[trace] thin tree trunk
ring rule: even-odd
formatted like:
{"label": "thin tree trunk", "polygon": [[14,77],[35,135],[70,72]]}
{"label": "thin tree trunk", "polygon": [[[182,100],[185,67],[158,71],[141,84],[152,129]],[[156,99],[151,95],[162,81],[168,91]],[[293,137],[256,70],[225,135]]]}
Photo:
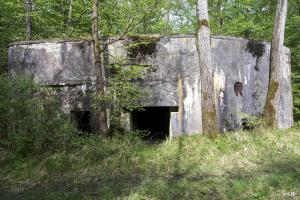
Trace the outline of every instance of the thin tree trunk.
{"label": "thin tree trunk", "polygon": [[25,17],[26,31],[26,39],[28,40],[32,39],[32,1],[30,0],[24,0]]}
{"label": "thin tree trunk", "polygon": [[[100,41],[98,37],[98,18],[99,14],[98,12],[99,6],[98,0],[93,0],[93,4],[92,25],[92,32],[94,43],[94,59],[96,71],[97,79],[97,90],[103,95],[105,94],[104,71],[101,65],[101,60],[100,51],[101,53]],[[101,135],[108,136],[108,131],[107,118],[106,107],[104,103],[101,103],[97,106],[96,111],[96,117],[98,128],[99,130]]]}
{"label": "thin tree trunk", "polygon": [[224,23],[223,18],[223,16],[220,16],[222,12],[222,2],[219,0],[217,3],[217,8],[218,18],[219,24],[219,28],[222,28]]}
{"label": "thin tree trunk", "polygon": [[288,4],[288,0],[278,0],[276,15],[271,46],[270,70],[269,86],[266,103],[264,111],[264,115],[265,121],[267,126],[273,128],[280,128],[278,122],[279,107],[280,93],[281,89],[280,87],[282,79],[282,75],[281,74],[283,66],[284,59],[283,58],[284,54],[283,50],[284,38],[285,26],[287,15]]}
{"label": "thin tree trunk", "polygon": [[221,132],[218,126],[218,122],[215,102],[214,87],[213,74],[212,69],[211,58],[210,29],[208,19],[208,5],[207,0],[197,0],[198,29],[197,32],[197,46],[199,58],[200,75],[201,83],[201,99],[202,115],[202,119],[203,133],[210,137],[216,137],[217,134]]}
{"label": "thin tree trunk", "polygon": [[67,26],[70,27],[71,26],[72,18],[73,3],[73,0],[69,0],[69,9],[68,13]]}

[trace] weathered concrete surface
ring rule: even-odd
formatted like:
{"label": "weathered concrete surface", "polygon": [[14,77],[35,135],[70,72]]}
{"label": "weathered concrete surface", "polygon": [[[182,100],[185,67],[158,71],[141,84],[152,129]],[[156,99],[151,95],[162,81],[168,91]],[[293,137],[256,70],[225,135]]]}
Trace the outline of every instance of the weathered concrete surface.
{"label": "weathered concrete surface", "polygon": [[[220,85],[219,94],[220,110],[224,130],[239,128],[241,125],[241,120],[252,115],[258,116],[262,114],[266,99],[269,80],[269,69],[270,43],[251,41],[242,39],[217,37],[216,40],[212,40],[213,64],[215,67],[215,77],[220,76],[219,81],[224,83]],[[285,48],[285,65],[282,72],[282,80],[281,84],[284,89],[281,92],[279,125],[283,128],[291,127],[293,122],[293,115],[292,111],[293,107],[291,81],[291,76],[290,53],[289,49]],[[242,95],[237,96],[234,92],[234,84],[238,82],[243,83],[243,90]]]}
{"label": "weathered concrete surface", "polygon": [[94,57],[92,51],[93,43],[90,41],[25,41],[11,44],[11,45],[8,51],[9,55],[9,60],[10,72],[13,74],[19,74],[31,76],[36,81],[40,83],[54,88],[61,101],[62,110],[67,113],[69,113],[73,110],[90,110],[90,96],[89,94],[93,87],[93,83],[95,79],[95,69],[93,61]]}
{"label": "weathered concrete surface", "polygon": [[91,109],[91,101],[90,97],[91,91],[95,90],[94,89],[92,85],[88,84],[83,84],[81,85],[67,85],[63,86],[55,87],[55,89],[60,100],[61,100],[61,104],[62,108],[65,113],[71,113],[71,111],[90,111]]}
{"label": "weathered concrete surface", "polygon": [[[258,116],[262,115],[267,93],[269,78],[269,68],[270,44],[265,42],[252,41],[240,38],[216,36],[212,38],[212,61],[214,68],[214,74],[216,93],[216,100],[219,110],[220,122],[221,126],[224,131],[242,128],[241,123],[252,115]],[[178,106],[178,93],[177,89],[178,73],[183,77],[184,103],[183,126],[183,132],[189,134],[201,131],[201,103],[199,97],[200,90],[198,82],[199,81],[198,56],[194,37],[187,35],[181,35],[177,36],[163,36],[157,44],[155,53],[151,55],[146,55],[144,59],[140,64],[145,64],[152,65],[156,70],[152,71],[146,78],[143,83],[143,87],[151,91],[151,95],[147,100],[147,105],[154,106]],[[292,103],[290,53],[289,49],[285,48],[285,64],[282,74],[281,110],[279,120],[280,127],[285,128],[291,127],[293,122]],[[238,82],[242,84],[242,92],[237,96],[234,90],[234,85]],[[131,63],[133,58],[129,58]]]}
{"label": "weathered concrete surface", "polygon": [[[165,36],[160,38],[155,45],[151,44],[152,49],[136,51],[132,54],[129,47],[130,39],[122,40],[108,46],[108,51],[103,57],[106,64],[113,64],[121,61],[127,65],[138,64],[146,67],[148,72],[140,83],[143,88],[149,92],[150,96],[144,99],[145,106],[180,106],[178,99],[181,91],[178,91],[179,81],[178,77],[182,78],[183,112],[171,112],[170,134],[176,136],[184,134],[198,133],[202,131],[200,87],[198,57],[195,39],[192,35],[178,35],[176,36]],[[212,61],[214,69],[214,80],[220,125],[224,131],[240,128],[242,119],[247,118],[251,115],[262,115],[266,98],[269,78],[269,67],[270,43],[260,42],[230,37],[212,37]],[[59,41],[61,42],[23,43],[12,44],[9,50],[9,62],[12,73],[23,73],[32,75],[34,79],[45,84],[64,87],[63,91],[79,91],[83,94],[88,94],[90,86],[95,79],[95,71],[93,63],[92,43],[88,41]],[[282,74],[282,87],[280,106],[281,107],[279,121],[280,127],[285,128],[291,127],[293,122],[290,59],[289,49],[285,48],[285,64]],[[65,110],[80,109],[89,109],[89,103],[88,96],[77,99],[75,92],[61,92],[62,99],[70,99],[64,108]],[[242,87],[237,88],[242,91],[234,92],[234,86],[237,82]]]}
{"label": "weathered concrete surface", "polygon": [[200,75],[199,77],[200,71],[198,63],[197,51],[194,39],[190,36],[179,36],[175,37],[162,37],[156,46],[155,55],[146,56],[145,63],[153,66],[157,69],[151,73],[143,82],[143,86],[149,90],[151,95],[147,100],[147,105],[156,106],[178,106],[178,92],[177,88],[178,84],[178,75],[182,76],[183,84],[183,107],[184,105],[182,116],[178,116],[178,121],[182,119],[182,132],[185,134],[190,134],[202,132],[201,106],[200,95]]}
{"label": "weathered concrete surface", "polygon": [[93,63],[92,42],[90,41],[74,41],[36,42],[21,42],[12,44],[9,49],[9,65],[12,73],[19,73],[31,75],[33,76],[34,80],[49,85],[59,85],[72,84],[70,85],[81,83],[85,81],[91,81],[95,80],[95,68]]}

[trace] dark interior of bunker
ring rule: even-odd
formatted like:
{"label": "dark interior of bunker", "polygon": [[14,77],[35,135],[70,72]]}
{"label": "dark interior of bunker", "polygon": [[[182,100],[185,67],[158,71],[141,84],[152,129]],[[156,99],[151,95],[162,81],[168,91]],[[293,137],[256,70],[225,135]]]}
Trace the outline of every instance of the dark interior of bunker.
{"label": "dark interior of bunker", "polygon": [[71,111],[71,116],[73,121],[77,127],[77,129],[83,133],[91,133],[91,129],[90,120],[91,115],[90,111]]}
{"label": "dark interior of bunker", "polygon": [[137,111],[133,111],[132,114],[132,125],[134,130],[139,130],[143,132],[143,139],[148,140],[164,140],[169,137],[169,133],[170,121],[171,112],[175,112],[179,109],[176,107],[145,107],[142,109]]}

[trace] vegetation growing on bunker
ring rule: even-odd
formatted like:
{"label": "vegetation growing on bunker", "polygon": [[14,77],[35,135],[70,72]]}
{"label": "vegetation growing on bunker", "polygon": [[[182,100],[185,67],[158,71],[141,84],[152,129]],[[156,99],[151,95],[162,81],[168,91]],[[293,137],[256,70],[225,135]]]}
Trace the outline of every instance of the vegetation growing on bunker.
{"label": "vegetation growing on bunker", "polygon": [[81,41],[78,45],[78,46],[81,50],[85,50],[85,48],[83,47],[85,47],[83,43]]}
{"label": "vegetation growing on bunker", "polygon": [[83,55],[87,52],[86,51],[85,45],[87,45],[83,42],[80,42],[78,45],[79,48]]}
{"label": "vegetation growing on bunker", "polygon": [[152,55],[155,53],[156,49],[157,42],[161,39],[160,38],[159,36],[151,35],[130,35],[128,38],[127,48],[129,56],[138,60],[144,60],[146,55]]}
{"label": "vegetation growing on bunker", "polygon": [[256,61],[255,70],[258,71],[259,71],[259,70],[258,66],[261,60],[261,59],[265,52],[265,45],[263,43],[251,40],[249,40],[247,44],[247,50],[251,53],[253,57],[256,57]]}
{"label": "vegetation growing on bunker", "polygon": [[261,58],[263,55],[265,51],[264,44],[260,42],[252,40],[249,40],[247,44],[247,48],[250,53],[251,53],[253,57],[256,57]]}

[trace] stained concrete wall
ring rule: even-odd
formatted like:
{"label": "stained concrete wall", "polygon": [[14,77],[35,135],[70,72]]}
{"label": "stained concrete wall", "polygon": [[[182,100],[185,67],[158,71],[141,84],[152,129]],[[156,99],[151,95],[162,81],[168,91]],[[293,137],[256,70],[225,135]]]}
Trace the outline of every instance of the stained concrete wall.
{"label": "stained concrete wall", "polygon": [[89,93],[93,87],[93,83],[96,79],[95,72],[93,52],[92,53],[93,43],[90,41],[26,41],[22,42],[18,42],[11,44],[8,51],[9,57],[9,67],[11,74],[19,74],[31,76],[36,81],[42,84],[54,87],[61,100],[62,109],[67,113],[69,113],[73,110],[90,110],[90,102]]}
{"label": "stained concrete wall", "polygon": [[[121,60],[126,65],[137,64],[146,67],[148,72],[139,84],[150,94],[143,101],[145,106],[179,106],[179,111],[171,114],[170,134],[174,136],[197,133],[202,131],[200,87],[198,56],[194,37],[190,35],[161,36],[147,52],[141,49],[133,54],[128,47],[132,41],[130,38],[116,42],[108,46],[107,51],[103,57],[106,64],[114,64]],[[230,37],[212,37],[212,49],[216,98],[221,127],[225,131],[241,127],[241,120],[252,115],[258,116],[262,114],[266,98],[269,78],[269,71],[270,43],[260,42]],[[67,111],[74,109],[89,109],[89,101],[88,94],[92,87],[95,77],[95,68],[93,63],[92,42],[88,41],[49,41],[44,42],[23,42],[11,44],[9,51],[9,64],[12,73],[19,73],[32,75],[35,80],[47,85],[52,85],[62,87],[60,95],[65,102],[63,107]],[[289,49],[285,48],[285,65],[282,72],[282,85],[281,89],[279,126],[286,129],[291,126],[293,121],[292,114],[292,99],[290,61],[290,54]],[[234,85],[237,81],[243,84],[243,92],[237,96],[234,90]],[[181,103],[179,100],[181,95],[183,98]]]}
{"label": "stained concrete wall", "polygon": [[9,48],[9,65],[12,72],[16,72],[33,76],[34,80],[47,85],[72,85],[84,82],[85,81],[91,81],[95,80],[95,68],[93,62],[92,41],[31,41],[29,42],[21,42],[12,44]]}
{"label": "stained concrete wall", "polygon": [[[214,69],[214,76],[216,92],[216,100],[218,107],[218,111],[220,118],[220,125],[223,131],[232,130],[242,127],[242,121],[249,119],[251,115],[258,116],[262,115],[267,93],[269,78],[270,43],[265,42],[253,41],[240,38],[216,36],[211,39],[212,45],[212,62]],[[177,36],[168,36],[162,37],[156,45],[154,53],[148,55],[143,52],[143,56],[137,56],[136,61],[126,53],[118,54],[119,57],[127,58],[129,63],[150,65],[154,68],[143,81],[142,86],[152,92],[151,95],[144,101],[150,106],[179,106],[178,97],[178,75],[180,74],[183,80],[183,93],[184,97],[183,104],[184,108],[183,113],[179,113],[171,121],[171,127],[175,127],[173,133],[176,136],[179,129],[188,134],[201,131],[201,110],[199,74],[198,56],[195,38],[189,35],[179,35]],[[290,52],[288,48],[284,48],[284,65],[282,74],[279,122],[279,126],[283,128],[291,127],[293,122],[292,103]],[[236,95],[234,91],[234,84],[238,82],[242,83],[243,87],[242,95]],[[117,45],[119,49],[122,47],[121,42],[126,47],[126,41],[122,41]],[[115,47],[110,50],[110,54],[113,54]],[[181,122],[183,127],[177,127]],[[110,58],[112,63],[114,58]]]}

